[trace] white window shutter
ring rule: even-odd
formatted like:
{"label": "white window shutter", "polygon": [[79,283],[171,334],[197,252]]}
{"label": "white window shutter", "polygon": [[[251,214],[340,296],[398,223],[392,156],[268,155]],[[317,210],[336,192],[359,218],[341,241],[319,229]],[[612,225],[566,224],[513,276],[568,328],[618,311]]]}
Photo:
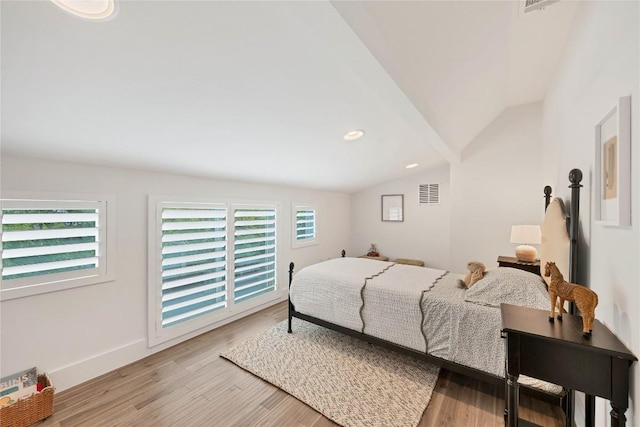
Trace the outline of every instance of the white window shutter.
{"label": "white window shutter", "polygon": [[296,239],[298,242],[302,241],[306,241],[315,239],[316,235],[316,214],[314,209],[308,208],[301,208],[296,211]]}
{"label": "white window shutter", "polygon": [[48,282],[70,280],[79,277],[94,276],[104,273],[105,269],[104,251],[106,202],[96,201],[62,201],[12,200],[3,202],[2,211],[2,274],[3,288],[37,285]]}
{"label": "white window shutter", "polygon": [[161,290],[162,294],[162,327],[165,328],[227,307],[227,209],[215,207],[175,207],[167,206],[162,208]]}
{"label": "white window shutter", "polygon": [[277,205],[251,204],[232,204],[221,201],[191,200],[187,198],[170,199],[166,196],[149,196],[149,265],[148,299],[149,315],[148,338],[150,346],[173,340],[214,324],[278,298],[276,279],[276,227]]}
{"label": "white window shutter", "polygon": [[234,289],[233,293],[234,303],[245,301],[276,290],[276,209],[266,207],[253,209],[245,208],[234,209]]}

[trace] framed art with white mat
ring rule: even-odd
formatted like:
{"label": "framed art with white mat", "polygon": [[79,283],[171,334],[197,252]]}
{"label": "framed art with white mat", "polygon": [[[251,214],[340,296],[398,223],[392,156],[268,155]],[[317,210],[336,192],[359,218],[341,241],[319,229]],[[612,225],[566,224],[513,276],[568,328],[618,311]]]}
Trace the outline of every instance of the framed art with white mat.
{"label": "framed art with white mat", "polygon": [[382,221],[404,222],[404,195],[400,194],[394,194],[392,195],[382,195],[381,198]]}
{"label": "framed art with white mat", "polygon": [[630,225],[631,211],[630,189],[631,167],[630,160],[631,152],[630,148],[631,130],[631,97],[627,96],[619,99],[617,106],[612,110],[595,126],[595,151],[594,204],[595,222],[602,225],[626,227]]}

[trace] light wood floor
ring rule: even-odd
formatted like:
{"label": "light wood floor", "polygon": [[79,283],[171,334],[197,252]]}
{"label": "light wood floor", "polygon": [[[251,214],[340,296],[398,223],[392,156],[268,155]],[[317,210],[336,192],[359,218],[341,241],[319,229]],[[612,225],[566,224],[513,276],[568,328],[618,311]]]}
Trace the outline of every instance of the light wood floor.
{"label": "light wood floor", "polygon": [[[282,303],[227,325],[68,390],[56,394],[54,415],[35,426],[199,426],[336,426],[332,422],[298,400],[219,357],[220,351],[256,334],[286,318],[286,303]],[[498,388],[446,371],[442,371],[428,407],[419,426],[503,426],[503,399],[499,397]],[[520,417],[544,426],[563,426],[562,410],[543,402],[521,396]]]}

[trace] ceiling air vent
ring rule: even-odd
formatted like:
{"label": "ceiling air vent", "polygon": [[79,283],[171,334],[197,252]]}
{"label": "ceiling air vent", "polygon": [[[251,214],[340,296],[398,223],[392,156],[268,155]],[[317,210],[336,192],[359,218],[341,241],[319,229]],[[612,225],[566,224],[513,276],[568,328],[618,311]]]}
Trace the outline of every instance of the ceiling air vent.
{"label": "ceiling air vent", "polygon": [[524,0],[524,13],[527,13],[533,11],[542,9],[547,6],[560,0]]}
{"label": "ceiling air vent", "polygon": [[419,187],[419,204],[439,204],[439,184],[435,183],[436,184],[421,184]]}

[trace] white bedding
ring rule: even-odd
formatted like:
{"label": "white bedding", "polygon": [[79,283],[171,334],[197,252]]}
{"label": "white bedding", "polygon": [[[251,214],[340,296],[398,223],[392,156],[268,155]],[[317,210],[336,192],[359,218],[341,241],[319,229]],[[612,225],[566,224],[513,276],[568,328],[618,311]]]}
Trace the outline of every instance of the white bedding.
{"label": "white bedding", "polygon": [[[462,276],[441,270],[356,258],[338,258],[301,269],[295,276],[291,284],[290,299],[296,311],[422,352],[486,372],[498,376],[504,376],[504,340],[500,338],[501,320],[498,300],[493,306],[466,301],[464,297],[473,293],[457,285]],[[548,309],[548,301],[542,280],[531,275],[532,289],[515,288],[509,297],[535,308]],[[508,287],[518,283],[512,279],[528,273],[508,269],[497,269],[486,276],[486,285]],[[543,387],[547,391],[558,392],[558,386]],[[474,292],[482,291],[480,286]]]}
{"label": "white bedding", "polygon": [[290,297],[297,311],[344,327],[362,332],[363,323],[359,313],[362,306],[362,292],[366,279],[382,273],[385,269],[392,267],[393,263],[366,259],[343,257],[323,262],[309,266],[299,271],[295,276],[290,289]]}

